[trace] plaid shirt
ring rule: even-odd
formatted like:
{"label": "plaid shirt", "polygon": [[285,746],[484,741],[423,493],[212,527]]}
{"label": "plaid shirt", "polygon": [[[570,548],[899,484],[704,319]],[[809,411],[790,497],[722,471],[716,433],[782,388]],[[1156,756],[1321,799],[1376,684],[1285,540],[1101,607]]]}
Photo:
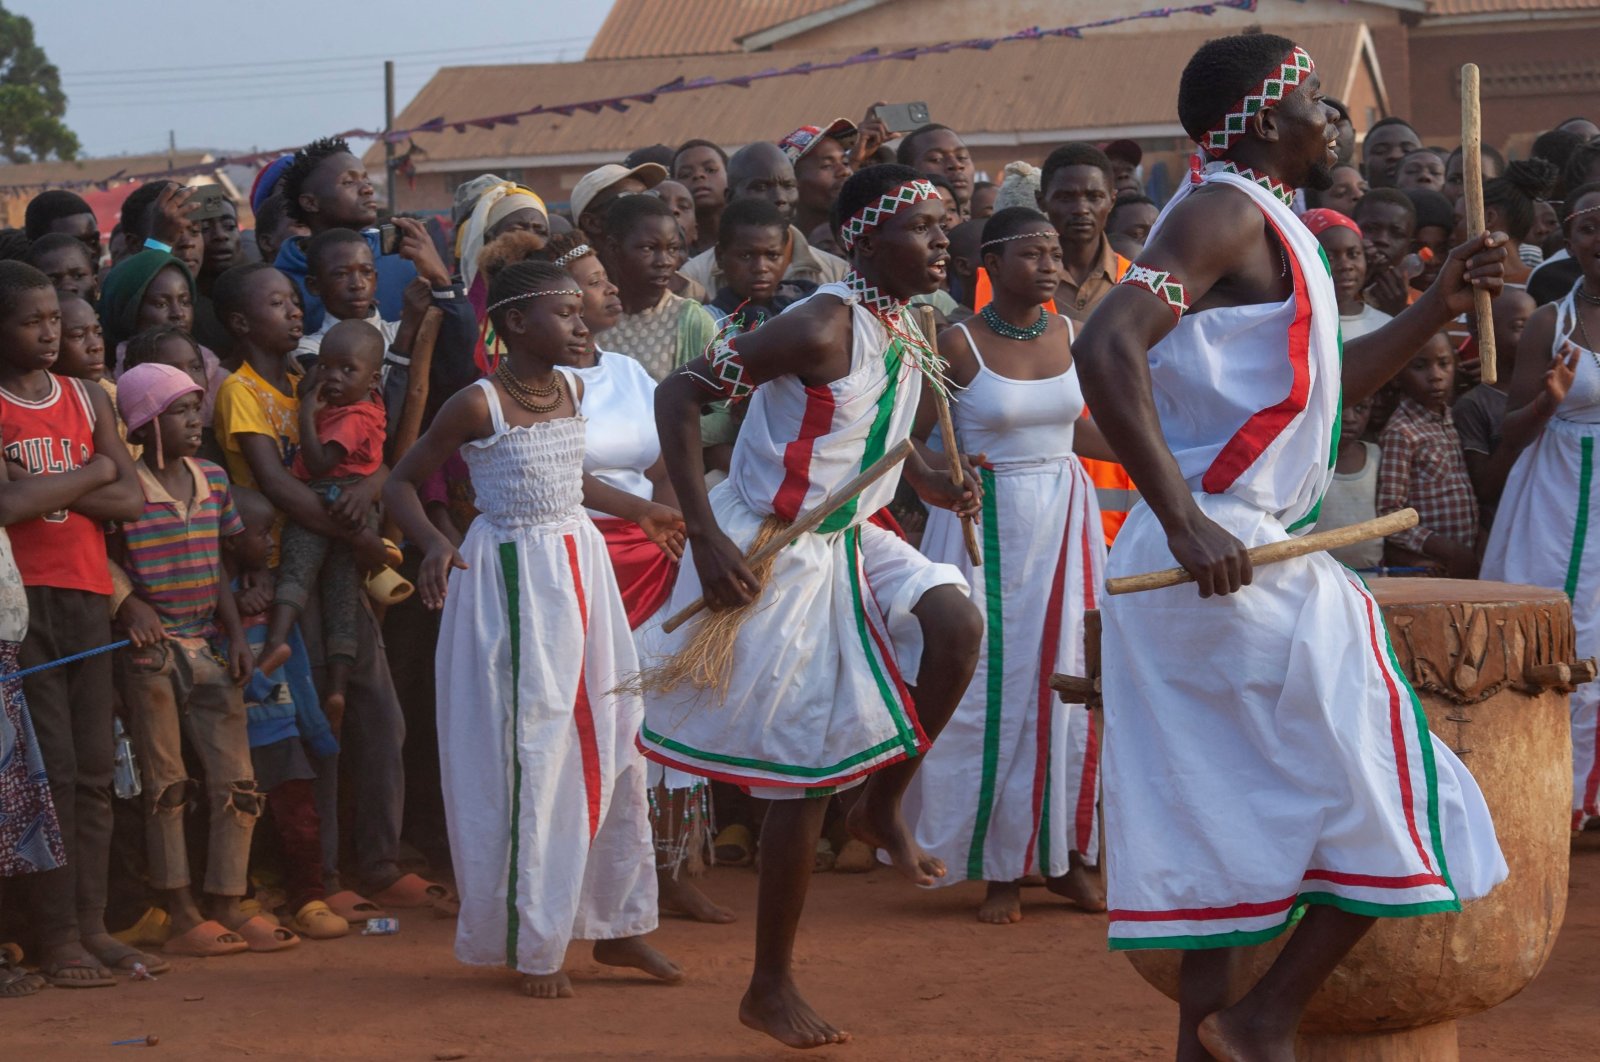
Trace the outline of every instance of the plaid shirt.
{"label": "plaid shirt", "polygon": [[1460,440],[1450,412],[1433,413],[1408,397],[1402,399],[1380,435],[1381,455],[1375,511],[1381,515],[1409,506],[1418,510],[1419,525],[1386,539],[1397,547],[1420,553],[1428,537],[1437,533],[1469,549],[1475,546],[1479,524],[1478,506],[1465,466]]}

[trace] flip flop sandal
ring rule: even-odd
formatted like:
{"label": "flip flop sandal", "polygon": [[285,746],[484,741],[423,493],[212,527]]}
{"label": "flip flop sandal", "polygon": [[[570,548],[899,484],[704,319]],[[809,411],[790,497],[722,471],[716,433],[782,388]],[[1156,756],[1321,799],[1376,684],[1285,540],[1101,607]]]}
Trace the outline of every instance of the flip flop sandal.
{"label": "flip flop sandal", "polygon": [[171,964],[162,958],[151,955],[131,946],[123,945],[124,950],[117,951],[113,957],[105,956],[97,956],[103,964],[115,972],[134,974],[136,965],[143,965],[147,974],[158,975],[171,971]]}
{"label": "flip flop sandal", "polygon": [[748,827],[740,824],[734,824],[726,827],[718,833],[713,843],[714,858],[718,865],[737,867],[749,866],[752,862],[754,849],[754,838]]}
{"label": "flip flop sandal", "polygon": [[375,901],[386,906],[399,909],[411,909],[430,908],[452,915],[459,913],[459,901],[445,885],[429,882],[413,872],[405,875],[374,895]]}
{"label": "flip flop sandal", "polygon": [[[61,988],[91,988],[116,986],[117,980],[111,971],[98,963],[92,963],[79,959],[74,959],[48,967],[41,967],[41,972],[48,984]],[[98,976],[91,979],[80,979],[63,977],[61,972],[70,969],[86,969],[97,972]]]}
{"label": "flip flop sandal", "polygon": [[171,937],[162,948],[166,954],[188,957],[207,958],[234,955],[250,950],[250,944],[244,937],[214,920],[208,920],[188,931]]}
{"label": "flip flop sandal", "polygon": [[387,917],[387,912],[377,904],[353,891],[345,889],[326,898],[325,905],[337,916],[345,920],[349,926],[364,925],[369,919]]}
{"label": "flip flop sandal", "polygon": [[112,934],[112,938],[123,944],[135,947],[158,947],[171,937],[173,931],[169,915],[162,909],[150,906],[131,927]]}
{"label": "flip flop sandal", "polygon": [[268,922],[259,915],[246,920],[235,932],[248,942],[248,951],[262,953],[278,952],[297,946],[301,940],[293,931]]}
{"label": "flip flop sandal", "polygon": [[306,903],[288,922],[289,927],[302,936],[314,939],[335,939],[347,935],[350,928],[349,922],[332,911],[324,901],[314,900]]}
{"label": "flip flop sandal", "polygon": [[35,976],[13,965],[4,964],[0,966],[0,999],[20,998],[36,994],[44,985],[43,979]]}

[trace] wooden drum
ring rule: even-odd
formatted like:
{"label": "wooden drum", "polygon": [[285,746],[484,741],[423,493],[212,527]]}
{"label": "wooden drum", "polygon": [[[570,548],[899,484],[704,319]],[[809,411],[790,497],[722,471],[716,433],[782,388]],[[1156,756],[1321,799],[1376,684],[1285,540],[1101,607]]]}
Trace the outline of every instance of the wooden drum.
{"label": "wooden drum", "polygon": [[[1486,898],[1467,904],[1461,913],[1381,920],[1331,976],[1307,1009],[1298,1056],[1301,1060],[1385,1061],[1458,1059],[1455,1019],[1491,1008],[1522,990],[1546,963],[1562,923],[1568,887],[1571,780],[1568,696],[1573,684],[1594,678],[1593,661],[1576,662],[1569,600],[1559,591],[1500,583],[1438,579],[1379,579],[1372,582],[1400,663],[1423,702],[1432,731],[1461,757],[1483,791],[1511,874]],[[1146,981],[1176,999],[1178,952],[1132,951],[1127,955]],[[1258,980],[1283,943],[1281,939],[1246,952],[1247,985]]]}

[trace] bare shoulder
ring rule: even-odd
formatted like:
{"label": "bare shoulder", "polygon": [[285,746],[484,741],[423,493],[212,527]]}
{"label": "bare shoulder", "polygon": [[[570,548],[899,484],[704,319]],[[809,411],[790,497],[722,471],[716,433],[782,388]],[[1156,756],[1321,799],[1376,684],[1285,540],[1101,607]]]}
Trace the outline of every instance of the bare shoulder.
{"label": "bare shoulder", "polygon": [[958,325],[951,325],[938,332],[937,342],[939,354],[949,363],[951,378],[958,384],[965,385],[970,382],[977,372],[976,360],[968,340],[966,331]]}
{"label": "bare shoulder", "polygon": [[492,433],[492,419],[488,403],[489,396],[484,387],[474,385],[463,388],[447,400],[440,409],[432,424],[442,432],[462,440],[484,438]]}
{"label": "bare shoulder", "polygon": [[829,293],[820,293],[774,319],[773,324],[787,324],[792,343],[807,349],[816,350],[834,346],[849,332],[851,316],[849,304],[837,296]]}

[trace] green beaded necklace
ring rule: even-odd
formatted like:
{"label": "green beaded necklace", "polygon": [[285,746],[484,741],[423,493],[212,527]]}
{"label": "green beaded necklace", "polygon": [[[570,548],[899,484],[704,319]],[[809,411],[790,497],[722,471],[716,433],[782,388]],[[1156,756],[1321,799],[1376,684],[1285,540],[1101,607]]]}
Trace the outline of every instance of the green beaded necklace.
{"label": "green beaded necklace", "polygon": [[1049,316],[1043,306],[1039,306],[1039,316],[1035,323],[1024,328],[1020,328],[1003,319],[991,303],[980,310],[980,315],[987,325],[998,335],[1011,340],[1026,341],[1037,339],[1045,333],[1049,325]]}

